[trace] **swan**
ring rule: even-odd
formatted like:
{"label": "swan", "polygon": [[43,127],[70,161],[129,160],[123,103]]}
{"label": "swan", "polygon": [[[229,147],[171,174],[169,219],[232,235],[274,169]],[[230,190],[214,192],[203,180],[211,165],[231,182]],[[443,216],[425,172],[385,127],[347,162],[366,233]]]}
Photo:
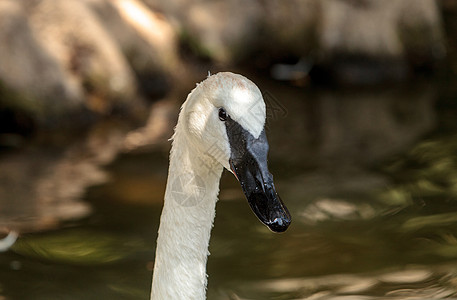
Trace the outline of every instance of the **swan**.
{"label": "swan", "polygon": [[168,175],[163,208],[160,220],[150,300],[198,300],[205,299],[207,282],[206,267],[210,234],[215,216],[215,207],[219,190],[219,181],[224,168],[232,172],[239,182],[251,208],[260,221],[274,232],[284,232],[291,222],[291,216],[275,189],[272,176],[268,170],[267,163],[268,144],[265,131],[266,108],[260,91],[254,83],[241,75],[228,72],[223,72],[209,76],[191,91],[181,108],[173,136]]}

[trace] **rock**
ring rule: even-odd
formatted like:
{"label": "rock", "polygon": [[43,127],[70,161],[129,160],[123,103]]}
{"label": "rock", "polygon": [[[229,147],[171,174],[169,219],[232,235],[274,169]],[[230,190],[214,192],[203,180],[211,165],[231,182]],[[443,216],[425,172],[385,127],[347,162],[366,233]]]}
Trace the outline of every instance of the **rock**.
{"label": "rock", "polygon": [[[311,72],[312,78],[318,81],[328,81],[346,84],[366,84],[402,80],[409,77],[411,69],[433,69],[437,61],[443,59],[445,52],[442,21],[436,2],[432,0],[407,0],[387,1],[365,0],[330,0],[318,1],[308,0],[307,5],[309,11],[307,15],[303,12],[305,8],[292,10],[287,14],[281,14],[281,10],[275,10],[268,14],[266,24],[271,27],[271,31],[276,33],[272,38],[270,43],[275,47],[289,45],[291,52],[299,57],[307,57],[307,60],[314,63],[314,68]],[[288,36],[276,28],[280,24],[293,24],[299,27]],[[308,17],[311,22],[298,21]]]}
{"label": "rock", "polygon": [[168,89],[169,79],[182,72],[178,50],[177,33],[198,54],[226,64],[263,61],[263,67],[288,56],[301,57],[306,71],[293,72],[304,75],[312,65],[311,74],[316,80],[332,78],[337,82],[372,83],[393,79],[398,80],[408,77],[410,69],[430,69],[444,54],[442,25],[437,5],[433,0],[405,0],[385,1],[363,0],[295,0],[291,2],[270,1],[266,2],[217,1],[147,0],[150,9],[138,0],[82,0],[54,1],[50,0],[22,1],[5,0],[0,2],[0,108],[17,111],[40,126],[59,128],[65,123],[74,126],[94,116],[103,116],[115,111],[128,111],[144,107],[138,91],[151,98],[163,95]]}
{"label": "rock", "polygon": [[226,63],[251,62],[264,67],[273,62],[290,57],[303,58],[315,64],[313,76],[319,80],[334,76],[334,82],[375,83],[387,80],[400,80],[409,76],[410,68],[433,67],[436,61],[443,58],[445,51],[441,18],[436,2],[432,0],[403,0],[387,1],[365,0],[298,0],[285,2],[275,1],[242,2],[238,0],[224,1],[216,1],[146,0],[148,4],[161,10],[177,24],[183,38],[197,54],[209,57],[218,62]]}
{"label": "rock", "polygon": [[107,114],[117,106],[127,105],[136,95],[134,74],[115,42],[99,22],[95,14],[81,2],[72,0],[66,1],[42,0],[28,7],[30,23],[34,33],[40,41],[42,46],[56,61],[63,71],[66,82],[75,86],[81,90],[79,101],[84,103],[91,110],[103,114]]}
{"label": "rock", "polygon": [[42,41],[36,36],[31,27],[24,9],[17,1],[6,0],[0,2],[0,56],[1,60],[0,73],[1,105],[33,115],[37,119],[44,122],[47,116],[60,114],[64,111],[68,112],[80,109],[82,105],[82,90],[72,82],[66,81],[64,70],[54,58],[43,48]]}
{"label": "rock", "polygon": [[258,36],[260,20],[263,11],[261,6],[255,2],[246,2],[241,0],[223,1],[210,1],[150,0],[145,2],[161,11],[176,24],[182,38],[197,55],[210,58],[222,63],[231,63],[245,56],[248,51],[258,43]]}
{"label": "rock", "polygon": [[438,61],[442,60],[446,54],[444,31],[444,27],[439,8],[436,1],[422,0],[418,1],[408,0],[404,0],[403,8],[399,13],[398,20],[399,34],[405,50],[406,57],[411,63],[414,68],[432,66]]}
{"label": "rock", "polygon": [[[79,127],[95,116],[106,116],[115,111],[122,111],[125,116],[131,111],[144,111],[144,105],[138,90],[148,97],[162,96],[168,89],[170,80],[180,63],[176,35],[172,26],[158,13],[150,11],[147,7],[137,0],[127,0],[111,1],[104,0],[64,1],[40,0],[36,1],[19,1],[7,0],[0,3],[0,106],[1,114],[11,115],[18,111],[27,118],[31,119],[35,126],[58,129],[65,125],[72,127]],[[13,122],[18,118],[8,118]]]}
{"label": "rock", "polygon": [[13,110],[27,111],[39,126],[57,128],[73,118],[67,118],[72,115],[81,114],[88,110],[101,114],[109,113],[115,106],[135,97],[135,83],[133,73],[109,36],[98,23],[90,11],[77,1],[42,1],[34,2],[3,1],[0,5],[0,17],[2,24],[0,32],[0,55],[3,59],[0,68],[0,81],[3,87],[2,105]]}
{"label": "rock", "polygon": [[317,40],[316,33],[320,15],[320,1],[310,0],[293,0],[286,3],[276,0],[265,4],[262,16],[263,38],[262,48],[267,49],[273,55],[280,58],[285,55],[290,56],[300,57],[309,55],[310,51],[315,50],[317,46]]}
{"label": "rock", "polygon": [[83,0],[97,14],[100,21],[115,41],[135,73],[140,87],[145,95],[156,98],[163,95],[168,89],[169,82],[174,72],[178,72],[180,61],[178,54],[178,38],[175,30],[163,15],[150,9],[141,2],[136,0],[118,0],[114,1],[98,0]]}

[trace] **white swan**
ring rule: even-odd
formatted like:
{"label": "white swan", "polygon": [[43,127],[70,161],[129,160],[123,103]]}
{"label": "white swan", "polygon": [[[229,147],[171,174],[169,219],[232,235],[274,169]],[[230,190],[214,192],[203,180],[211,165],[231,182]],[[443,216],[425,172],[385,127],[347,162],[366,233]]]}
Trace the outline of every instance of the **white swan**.
{"label": "white swan", "polygon": [[268,145],[264,129],[266,113],[265,106],[261,93],[255,84],[241,75],[225,72],[210,76],[196,87],[188,96],[181,109],[173,138],[167,184],[158,237],[151,295],[152,300],[196,300],[205,299],[207,278],[206,266],[210,233],[215,215],[215,206],[219,189],[219,181],[223,168],[230,170],[239,181],[252,209],[259,219],[273,231],[278,232],[285,231],[291,222],[291,217],[275,190],[272,177],[267,168],[267,159]]}

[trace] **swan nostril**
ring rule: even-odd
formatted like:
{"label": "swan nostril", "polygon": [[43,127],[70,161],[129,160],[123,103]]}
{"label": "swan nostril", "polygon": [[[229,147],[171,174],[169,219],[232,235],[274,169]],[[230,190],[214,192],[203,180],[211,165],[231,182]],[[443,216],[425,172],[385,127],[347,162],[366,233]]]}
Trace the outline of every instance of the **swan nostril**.
{"label": "swan nostril", "polygon": [[273,223],[275,223],[280,226],[284,225],[283,224],[283,220],[279,218],[275,218],[273,221]]}

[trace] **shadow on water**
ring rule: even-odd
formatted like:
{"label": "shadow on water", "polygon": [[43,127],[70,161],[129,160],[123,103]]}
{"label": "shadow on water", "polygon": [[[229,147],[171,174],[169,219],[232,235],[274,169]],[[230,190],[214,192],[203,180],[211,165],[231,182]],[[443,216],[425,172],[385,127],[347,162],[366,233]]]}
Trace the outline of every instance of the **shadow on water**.
{"label": "shadow on water", "polygon": [[[457,128],[452,122],[457,116],[457,106],[446,101],[448,95],[436,94],[436,87],[421,83],[408,87],[390,87],[352,91],[304,90],[268,81],[254,80],[266,92],[269,112],[270,165],[279,192],[293,214],[294,221],[289,231],[280,235],[269,232],[252,214],[237,182],[226,172],[222,178],[220,199],[210,246],[208,299],[412,299],[457,297],[457,211],[455,203],[457,195]],[[20,153],[3,155],[0,162],[3,171],[0,181],[2,226],[14,227],[24,233],[9,251],[0,254],[0,299],[148,299],[158,224],[167,172],[168,144],[163,138],[156,146],[125,154],[125,141],[133,135],[113,124],[98,136],[94,133],[77,145],[56,153],[33,149]],[[73,217],[63,217],[58,208],[61,203],[81,208]],[[141,140],[142,130],[135,132],[135,138]],[[171,111],[176,115],[178,104]],[[111,162],[119,152],[124,153]],[[26,152],[34,151],[33,158]]]}

